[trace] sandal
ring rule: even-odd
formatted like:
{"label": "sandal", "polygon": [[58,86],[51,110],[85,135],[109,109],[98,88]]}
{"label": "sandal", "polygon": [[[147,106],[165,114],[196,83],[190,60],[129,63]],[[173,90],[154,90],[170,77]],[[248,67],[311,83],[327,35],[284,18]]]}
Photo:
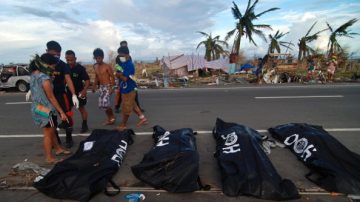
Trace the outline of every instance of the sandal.
{"label": "sandal", "polygon": [[122,131],[126,129],[126,126],[122,126],[124,125],[116,127],[117,130]]}
{"label": "sandal", "polygon": [[57,156],[64,155],[70,155],[72,152],[68,150],[62,150],[59,152],[55,152],[56,157]]}
{"label": "sandal", "polygon": [[143,125],[144,125],[148,124],[148,120],[145,118],[141,119],[140,119],[136,126],[139,127]]}
{"label": "sandal", "polygon": [[54,159],[50,160],[46,160],[46,164],[50,165],[54,165],[64,160],[62,159]]}
{"label": "sandal", "polygon": [[104,122],[103,124],[104,126],[109,125],[113,125],[115,122],[115,118],[113,118],[109,120]]}

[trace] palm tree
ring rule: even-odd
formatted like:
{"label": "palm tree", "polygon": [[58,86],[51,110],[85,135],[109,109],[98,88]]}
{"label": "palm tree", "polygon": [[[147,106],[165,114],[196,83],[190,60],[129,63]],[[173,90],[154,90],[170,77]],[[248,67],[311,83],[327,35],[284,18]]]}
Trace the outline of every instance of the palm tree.
{"label": "palm tree", "polygon": [[271,29],[270,25],[262,24],[253,25],[253,21],[257,19],[262,15],[268,12],[273,11],[278,9],[280,8],[272,8],[262,12],[258,14],[255,14],[255,7],[259,0],[255,0],[252,4],[252,0],[248,0],[248,4],[244,14],[241,13],[237,5],[233,2],[232,13],[234,17],[237,21],[236,26],[233,30],[229,31],[225,39],[226,41],[235,34],[235,37],[232,49],[232,53],[240,54],[239,53],[241,41],[241,37],[245,35],[249,40],[249,42],[255,44],[253,45],[257,46],[253,38],[253,34],[257,35],[266,41],[266,38],[264,34],[261,30],[262,29]]}
{"label": "palm tree", "polygon": [[306,35],[299,39],[299,43],[298,44],[299,48],[298,61],[299,61],[303,58],[304,58],[309,55],[310,55],[310,52],[314,52],[314,50],[309,46],[306,44],[315,41],[318,37],[320,33],[328,29],[326,29],[319,31],[312,35],[309,35],[312,30],[317,22],[315,22],[311,27],[306,34]]}
{"label": "palm tree", "polygon": [[219,39],[220,37],[219,35],[212,38],[211,32],[210,34],[208,34],[204,32],[198,32],[201,34],[205,36],[206,38],[205,40],[200,42],[197,47],[197,49],[202,45],[204,45],[205,49],[205,56],[204,58],[208,61],[212,60],[219,59],[222,54],[227,54],[227,53],[222,46],[228,47],[228,45],[226,42]]}
{"label": "palm tree", "polygon": [[327,23],[328,28],[331,32],[328,45],[329,56],[339,51],[342,51],[342,47],[340,45],[337,40],[337,37],[345,37],[354,38],[351,36],[356,35],[360,35],[357,33],[353,33],[348,30],[347,29],[359,20],[355,18],[350,20],[336,29],[335,30]]}
{"label": "palm tree", "polygon": [[295,45],[290,42],[279,41],[282,37],[289,33],[290,32],[285,33],[279,32],[279,29],[275,34],[273,37],[270,33],[269,36],[270,42],[268,50],[268,53],[274,53],[275,51],[275,50],[279,53],[281,52],[280,47],[281,46],[285,47],[291,50],[293,50],[289,47],[292,45],[293,46]]}

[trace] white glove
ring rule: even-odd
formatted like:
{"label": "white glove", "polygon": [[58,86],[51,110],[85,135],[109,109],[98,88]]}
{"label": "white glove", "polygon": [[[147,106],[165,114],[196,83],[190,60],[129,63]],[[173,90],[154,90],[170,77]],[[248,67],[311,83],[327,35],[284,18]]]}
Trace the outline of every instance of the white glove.
{"label": "white glove", "polygon": [[77,97],[74,93],[74,95],[72,95],[72,101],[74,105],[78,110],[79,106],[79,102]]}
{"label": "white glove", "polygon": [[29,90],[26,94],[25,99],[26,97],[26,101],[29,101],[31,97],[31,90]]}

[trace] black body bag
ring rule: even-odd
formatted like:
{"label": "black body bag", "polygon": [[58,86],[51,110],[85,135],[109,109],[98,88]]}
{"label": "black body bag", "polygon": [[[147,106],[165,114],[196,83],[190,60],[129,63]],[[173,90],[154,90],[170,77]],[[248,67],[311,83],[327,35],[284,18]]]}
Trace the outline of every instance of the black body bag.
{"label": "black body bag", "polygon": [[[115,195],[120,192],[120,188],[111,180],[121,165],[127,149],[127,146],[133,143],[132,135],[135,133],[131,130],[127,130],[120,132],[115,130],[96,129],[92,131],[91,135],[81,142],[79,148],[75,154],[61,162],[57,163],[53,169],[39,181],[34,182],[33,186],[45,194],[50,197],[61,199],[69,199],[81,201],[88,201],[91,197],[104,190],[107,195]],[[118,190],[115,194],[107,192],[106,187],[109,181],[113,187]]]}
{"label": "black body bag", "polygon": [[171,131],[167,131],[159,126],[153,126],[154,134],[153,132],[154,146],[149,152],[145,154],[141,162],[137,165],[131,167],[133,174],[142,181],[158,189],[164,189],[170,192],[192,192],[200,189],[202,186],[199,180],[199,155],[196,146],[196,140],[193,131],[189,128],[185,128]]}
{"label": "black body bag", "polygon": [[311,125],[304,123],[290,123],[270,128],[269,131],[273,137],[284,143],[297,157],[301,161],[312,171],[305,176],[311,181],[315,183],[319,186],[330,192],[339,192],[349,194],[360,194],[360,155],[353,152],[348,149],[328,133],[320,126]]}
{"label": "black body bag", "polygon": [[268,200],[286,200],[299,198],[298,190],[291,180],[282,179],[273,166],[266,154],[261,147],[262,141],[261,135],[254,129],[241,125],[233,123],[228,123],[218,118],[213,133],[216,143],[216,151],[215,156],[217,159],[221,174],[222,188],[224,193],[229,196],[234,196],[245,195]]}

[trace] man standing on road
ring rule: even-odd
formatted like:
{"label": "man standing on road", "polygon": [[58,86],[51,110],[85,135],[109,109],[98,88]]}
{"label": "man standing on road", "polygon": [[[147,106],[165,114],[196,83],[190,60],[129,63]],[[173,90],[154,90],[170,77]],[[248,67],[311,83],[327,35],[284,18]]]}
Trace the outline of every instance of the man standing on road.
{"label": "man standing on road", "polygon": [[[55,41],[50,41],[46,43],[47,48],[46,52],[58,58],[58,62],[53,73],[53,91],[56,99],[67,116],[69,121],[67,122],[62,122],[59,126],[59,128],[64,128],[66,133],[66,147],[70,149],[73,145],[72,135],[73,127],[72,129],[73,123],[73,114],[71,110],[70,105],[66,91],[66,84],[72,95],[72,101],[74,105],[77,109],[79,106],[79,101],[78,101],[74,86],[70,76],[70,69],[68,65],[60,59],[61,53],[61,47],[59,43]],[[61,142],[58,136],[59,143]]]}
{"label": "man standing on road", "polygon": [[115,117],[111,107],[111,96],[113,92],[113,88],[115,85],[115,80],[113,70],[109,64],[103,62],[104,57],[104,53],[102,49],[98,48],[93,51],[94,60],[95,59],[96,60],[96,64],[94,66],[95,74],[95,78],[92,90],[93,93],[95,93],[97,89],[97,85],[99,84],[99,97],[98,104],[99,108],[104,110],[106,114],[107,118],[107,120],[102,124],[105,125],[113,125],[115,122]]}
{"label": "man standing on road", "polygon": [[[90,84],[90,79],[88,74],[86,71],[85,67],[80,64],[76,62],[76,59],[75,52],[71,50],[67,50],[69,51],[66,51],[65,56],[67,63],[70,67],[71,74],[71,78],[74,85],[75,91],[79,101],[79,110],[81,114],[82,120],[82,126],[80,132],[81,133],[85,133],[89,131],[87,123],[88,113],[86,109],[85,110],[85,106],[87,102],[87,90]],[[71,94],[69,89],[67,87],[67,94],[69,99],[71,98]],[[73,106],[71,103],[71,111]]]}

